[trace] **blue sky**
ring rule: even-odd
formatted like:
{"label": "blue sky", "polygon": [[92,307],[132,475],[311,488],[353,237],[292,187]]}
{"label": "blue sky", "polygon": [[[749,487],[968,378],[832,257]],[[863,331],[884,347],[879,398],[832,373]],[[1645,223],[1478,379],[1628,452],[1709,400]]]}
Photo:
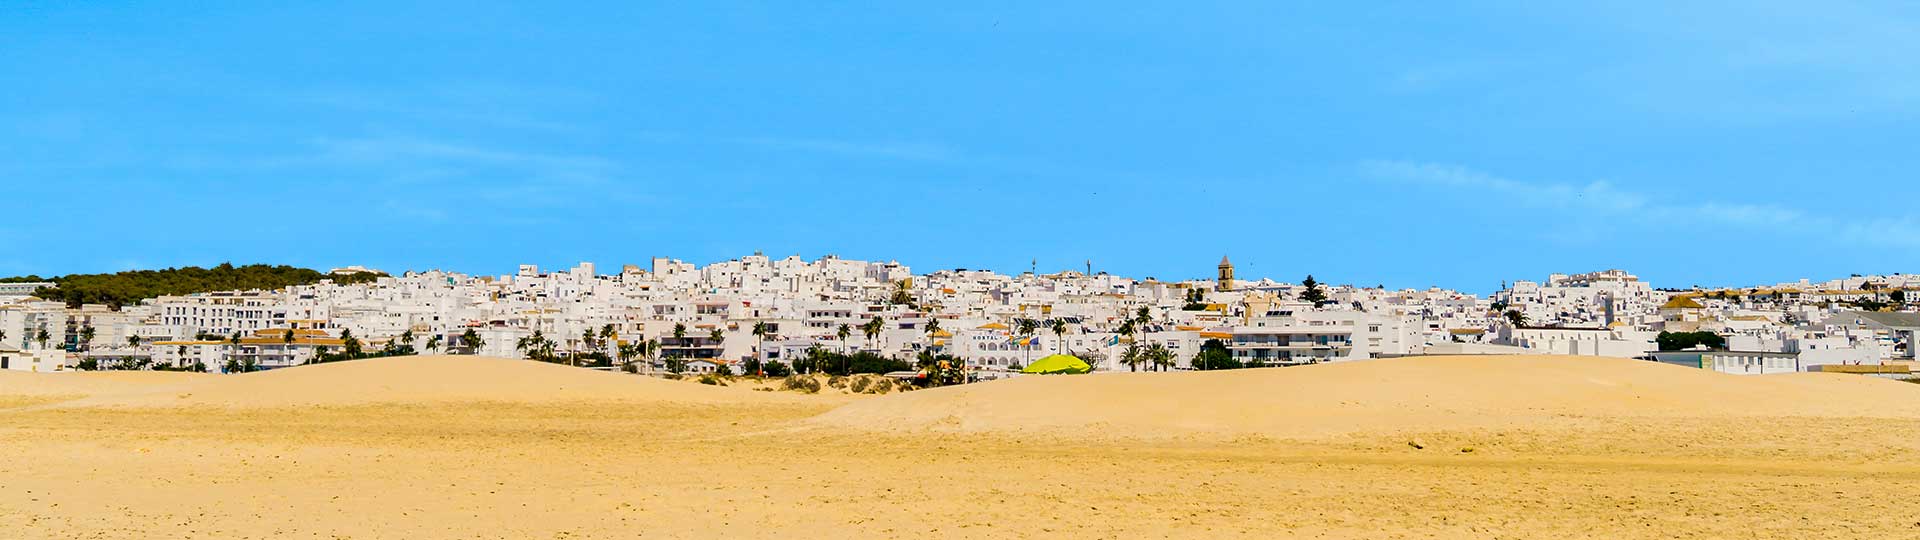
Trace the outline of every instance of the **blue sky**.
{"label": "blue sky", "polygon": [[704,264],[751,253],[902,260],[920,271],[957,267],[1012,271],[1082,267],[1167,279],[1206,277],[1223,252],[1239,263],[1240,276],[1487,291],[1508,280],[1621,266],[1665,286],[1737,284],[1920,270],[1915,171],[1920,169],[1920,7],[1895,3],[1650,2],[1550,6],[1543,2],[1185,3],[1157,7],[1099,2],[990,2],[961,5],[613,2],[556,9],[474,2],[255,3],[27,2],[0,7],[0,188],[10,199],[0,220],[0,274],[48,274],[248,262],[509,273],[514,264],[637,263],[659,254]]}

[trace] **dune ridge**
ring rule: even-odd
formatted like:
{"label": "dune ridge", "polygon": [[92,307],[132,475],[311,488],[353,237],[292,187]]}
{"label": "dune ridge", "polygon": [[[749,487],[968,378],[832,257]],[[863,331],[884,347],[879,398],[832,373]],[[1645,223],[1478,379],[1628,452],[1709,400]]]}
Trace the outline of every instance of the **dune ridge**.
{"label": "dune ridge", "polygon": [[174,372],[135,371],[74,372],[37,373],[13,370],[0,370],[0,396],[41,397],[64,396],[89,396],[139,390],[159,386],[184,384],[206,379],[212,375]]}
{"label": "dune ridge", "polygon": [[[529,403],[575,401],[717,403],[757,403],[790,400],[792,396],[742,391],[536,362],[482,357],[445,355],[381,358],[301,366],[248,374],[159,377],[123,384],[96,384],[83,392],[63,392],[85,397],[60,403],[60,407],[165,407],[208,406],[235,407],[340,406],[374,404],[437,404],[455,402],[510,402]],[[0,384],[0,394],[22,391],[45,391],[47,396],[75,384],[42,380],[18,384]],[[28,374],[50,380],[55,374]]]}
{"label": "dune ridge", "polygon": [[1920,417],[1920,385],[1851,375],[1809,373],[1761,376],[1739,376],[1629,359],[1558,356],[1435,356],[1327,364],[1278,369],[1175,373],[1124,373],[1077,376],[1038,376],[890,396],[848,404],[810,420],[816,425],[873,430],[926,430],[972,432],[1100,433],[1145,436],[1195,434],[1257,434],[1296,437],[1348,433],[1527,427],[1581,418]]}

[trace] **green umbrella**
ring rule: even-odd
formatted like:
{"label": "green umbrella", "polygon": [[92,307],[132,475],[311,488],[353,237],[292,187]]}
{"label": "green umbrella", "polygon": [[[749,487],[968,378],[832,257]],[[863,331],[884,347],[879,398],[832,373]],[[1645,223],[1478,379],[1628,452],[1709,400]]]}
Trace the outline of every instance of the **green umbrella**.
{"label": "green umbrella", "polygon": [[1083,374],[1092,371],[1091,366],[1079,358],[1070,355],[1060,354],[1047,356],[1033,362],[1025,367],[1021,372],[1032,374]]}

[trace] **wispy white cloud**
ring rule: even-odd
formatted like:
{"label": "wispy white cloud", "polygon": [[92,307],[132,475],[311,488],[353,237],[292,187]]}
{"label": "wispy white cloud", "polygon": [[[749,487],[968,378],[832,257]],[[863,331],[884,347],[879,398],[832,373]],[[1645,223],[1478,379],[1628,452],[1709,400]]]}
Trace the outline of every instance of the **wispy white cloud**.
{"label": "wispy white cloud", "polygon": [[568,177],[592,177],[600,175],[614,166],[613,161],[591,156],[556,154],[497,149],[422,138],[400,137],[375,137],[365,138],[334,139],[328,138],[317,139],[311,142],[321,153],[314,158],[335,162],[389,162],[415,160],[426,160],[522,168]]}
{"label": "wispy white cloud", "polygon": [[1627,212],[1643,209],[1647,205],[1645,197],[1638,194],[1620,191],[1606,181],[1595,181],[1582,184],[1521,182],[1454,165],[1395,161],[1369,161],[1362,164],[1363,171],[1374,177],[1413,181],[1437,186],[1469,190],[1477,193],[1500,196],[1508,202],[1540,207],[1566,208],[1577,207]]}
{"label": "wispy white cloud", "polygon": [[952,150],[940,145],[921,143],[885,141],[854,141],[823,139],[768,137],[727,138],[727,142],[772,148],[858,156],[867,156],[911,160],[946,160],[954,157]]}
{"label": "wispy white cloud", "polygon": [[316,88],[277,88],[261,92],[269,99],[294,106],[327,108],[338,114],[356,115],[383,122],[421,122],[465,124],[517,130],[559,133],[575,133],[581,131],[581,125],[549,119],[536,112],[548,103],[574,103],[599,101],[598,95],[564,88],[544,88],[476,83],[453,83],[419,88],[387,88],[375,89],[348,87]]}
{"label": "wispy white cloud", "polygon": [[644,141],[658,143],[727,145],[754,147],[766,149],[842,155],[846,156],[921,161],[947,161],[959,158],[959,152],[945,145],[921,142],[872,140],[852,140],[824,138],[772,136],[707,136],[665,131],[637,131],[627,135]]}
{"label": "wispy white cloud", "polygon": [[1754,233],[1807,235],[1811,241],[1829,241],[1865,245],[1920,247],[1920,222],[1910,217],[1875,217],[1823,215],[1785,206],[1717,201],[1671,202],[1647,194],[1623,190],[1604,180],[1581,183],[1515,180],[1456,165],[1384,160],[1363,162],[1359,168],[1368,177],[1429,187],[1462,190],[1504,208],[1521,208],[1557,212],[1575,210],[1620,222],[1654,226],[1712,227]]}
{"label": "wispy white cloud", "polygon": [[1751,120],[1790,119],[1879,110],[1906,110],[1920,104],[1920,64],[1910,52],[1920,47],[1920,13],[1909,3],[1834,1],[1816,3],[1767,1],[1727,4],[1661,3],[1662,10],[1637,10],[1602,7],[1588,19],[1648,41],[1639,49],[1658,52],[1639,55],[1596,68],[1589,82],[1616,88],[1624,96],[1647,106],[1691,114],[1706,112]]}

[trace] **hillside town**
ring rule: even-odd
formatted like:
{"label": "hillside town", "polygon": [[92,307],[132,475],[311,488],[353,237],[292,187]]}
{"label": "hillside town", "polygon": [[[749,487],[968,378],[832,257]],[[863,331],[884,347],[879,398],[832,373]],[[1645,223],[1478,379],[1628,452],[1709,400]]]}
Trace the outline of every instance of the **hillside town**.
{"label": "hillside town", "polygon": [[1639,358],[1737,374],[1836,371],[1900,378],[1911,376],[1920,317],[1908,304],[1920,277],[1896,275],[1791,282],[1737,289],[1660,289],[1623,270],[1551,275],[1543,281],[1515,280],[1488,297],[1446,289],[1400,290],[1235,277],[1233,263],[1223,256],[1207,280],[1161,281],[1074,270],[1010,275],[983,270],[952,269],[917,274],[904,264],[825,257],[814,260],[753,255],[701,267],[666,257],[604,273],[590,262],[555,272],[524,264],[513,274],[486,277],[430,270],[389,276],[359,266],[331,270],[332,279],[278,290],[235,290],[153,298],[120,307],[41,300],[32,294],[49,283],[0,283],[0,368],[33,371],[89,369],[181,369],[219,372],[284,368],[340,355],[437,353],[537,359],[597,366],[636,366],[650,372],[738,373],[822,350],[904,359],[940,354],[987,378],[1015,374],[1036,359],[1062,353],[1083,359],[1098,372],[1268,367],[1429,354],[1558,354]]}

